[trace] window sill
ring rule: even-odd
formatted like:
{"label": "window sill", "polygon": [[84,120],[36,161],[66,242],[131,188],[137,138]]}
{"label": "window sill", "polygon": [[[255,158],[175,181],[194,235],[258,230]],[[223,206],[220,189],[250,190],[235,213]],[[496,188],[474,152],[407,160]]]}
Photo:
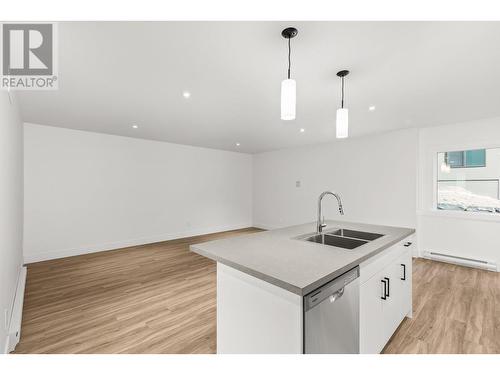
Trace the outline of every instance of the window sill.
{"label": "window sill", "polygon": [[418,210],[416,215],[421,216],[436,217],[463,220],[483,221],[494,222],[500,222],[500,214],[492,213],[491,214],[478,212],[468,212],[440,210],[434,209],[429,210]]}

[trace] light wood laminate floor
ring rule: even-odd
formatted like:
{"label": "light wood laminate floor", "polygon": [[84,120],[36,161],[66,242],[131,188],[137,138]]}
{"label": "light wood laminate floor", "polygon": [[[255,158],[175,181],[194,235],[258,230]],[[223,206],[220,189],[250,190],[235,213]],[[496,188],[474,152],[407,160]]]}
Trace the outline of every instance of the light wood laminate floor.
{"label": "light wood laminate floor", "polygon": [[[16,353],[216,353],[216,268],[214,262],[190,252],[189,245],[214,239],[251,233],[259,230],[249,229],[226,232],[30,264],[28,270],[21,340],[16,349]],[[385,353],[500,353],[500,274],[420,259],[415,259],[413,265],[414,286],[413,291],[414,318],[404,321],[384,350]]]}
{"label": "light wood laminate floor", "polygon": [[440,353],[444,354],[477,353],[500,353],[500,273],[481,270],[423,259],[413,259],[413,319],[405,319],[384,349],[384,353]]}
{"label": "light wood laminate floor", "polygon": [[216,267],[214,262],[189,251],[190,244],[259,231],[250,229],[226,232],[85,255],[36,263],[28,265],[28,271],[23,316],[21,340],[16,349],[16,353],[214,353],[216,349]]}

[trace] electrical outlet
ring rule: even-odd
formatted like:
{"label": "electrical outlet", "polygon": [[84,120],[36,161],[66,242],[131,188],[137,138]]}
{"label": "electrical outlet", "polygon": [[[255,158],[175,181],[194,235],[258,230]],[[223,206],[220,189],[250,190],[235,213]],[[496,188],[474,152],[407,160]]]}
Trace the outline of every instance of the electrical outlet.
{"label": "electrical outlet", "polygon": [[297,180],[295,184],[295,185],[297,188],[301,187],[301,181],[299,180]]}

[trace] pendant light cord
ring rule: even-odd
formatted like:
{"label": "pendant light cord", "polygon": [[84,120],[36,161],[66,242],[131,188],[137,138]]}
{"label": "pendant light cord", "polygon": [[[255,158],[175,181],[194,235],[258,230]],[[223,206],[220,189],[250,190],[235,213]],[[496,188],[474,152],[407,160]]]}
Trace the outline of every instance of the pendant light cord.
{"label": "pendant light cord", "polygon": [[290,79],[291,60],[291,47],[290,42],[291,44],[291,38],[288,38],[288,79]]}
{"label": "pendant light cord", "polygon": [[341,108],[345,107],[344,106],[344,77],[341,77]]}

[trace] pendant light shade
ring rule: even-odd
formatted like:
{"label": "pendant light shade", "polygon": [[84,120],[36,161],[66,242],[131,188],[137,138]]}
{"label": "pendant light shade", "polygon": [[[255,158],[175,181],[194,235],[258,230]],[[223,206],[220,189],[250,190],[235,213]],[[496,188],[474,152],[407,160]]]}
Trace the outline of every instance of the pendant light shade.
{"label": "pendant light shade", "polygon": [[336,119],[336,138],[347,138],[348,136],[348,109],[346,108],[339,108],[338,110],[337,108]]}
{"label": "pendant light shade", "polygon": [[298,32],[296,28],[291,27],[283,30],[281,34],[285,39],[288,39],[288,70],[287,79],[283,80],[281,84],[281,120],[294,120],[296,117],[296,81],[290,78],[291,58],[291,49],[290,40],[297,35]]}
{"label": "pendant light shade", "polygon": [[441,168],[441,172],[446,173],[450,173],[451,169],[450,165],[444,162],[441,165],[440,170]]}
{"label": "pendant light shade", "polygon": [[284,79],[281,84],[281,120],[294,120],[296,116],[296,84],[295,80],[291,79]]}
{"label": "pendant light shade", "polygon": [[349,70],[342,70],[337,73],[337,76],[341,78],[341,108],[337,109],[336,118],[336,138],[348,138],[348,109],[344,107],[344,77],[349,74]]}

